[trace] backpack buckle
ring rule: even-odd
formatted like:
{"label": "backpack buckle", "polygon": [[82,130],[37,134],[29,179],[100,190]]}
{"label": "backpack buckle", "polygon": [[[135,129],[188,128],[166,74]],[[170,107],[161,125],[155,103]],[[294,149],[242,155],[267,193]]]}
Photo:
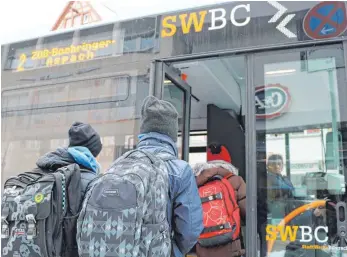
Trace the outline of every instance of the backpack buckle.
{"label": "backpack buckle", "polygon": [[223,198],[223,196],[221,192],[218,193],[214,195],[212,195],[205,197],[201,198],[201,202],[204,203],[215,200],[222,200]]}
{"label": "backpack buckle", "polygon": [[27,216],[26,214],[26,219],[28,223],[27,238],[28,240],[32,240],[35,236],[36,238],[37,233],[36,228],[36,222],[35,218],[33,214],[28,214]]}
{"label": "backpack buckle", "polygon": [[1,238],[8,238],[9,236],[9,231],[8,220],[7,222],[6,218],[2,217],[1,220],[2,225],[1,226]]}
{"label": "backpack buckle", "polygon": [[7,217],[9,212],[9,208],[7,207],[6,206],[3,210],[3,212],[1,218],[1,238],[8,238],[9,236],[9,224],[7,220]]}

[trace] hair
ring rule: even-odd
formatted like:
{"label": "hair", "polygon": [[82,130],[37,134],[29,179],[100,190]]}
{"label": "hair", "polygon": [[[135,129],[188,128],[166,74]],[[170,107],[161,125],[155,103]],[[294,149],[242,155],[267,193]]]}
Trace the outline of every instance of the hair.
{"label": "hair", "polygon": [[278,154],[274,154],[272,155],[268,158],[268,162],[269,164],[274,162],[281,161],[282,163],[282,165],[284,161],[282,155]]}

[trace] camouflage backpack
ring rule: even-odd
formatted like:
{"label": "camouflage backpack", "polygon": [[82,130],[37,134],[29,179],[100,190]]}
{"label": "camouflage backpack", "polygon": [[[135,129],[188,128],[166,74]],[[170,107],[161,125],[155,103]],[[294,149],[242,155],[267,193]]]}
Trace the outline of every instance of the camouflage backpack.
{"label": "camouflage backpack", "polygon": [[141,150],[134,150],[125,154],[113,163],[109,170],[91,183],[91,187],[87,192],[78,221],[77,230],[77,238],[79,257],[102,257],[106,256],[129,257],[169,257],[171,253],[171,245],[170,230],[167,215],[168,192],[169,188],[168,181],[168,174],[164,162],[156,156]]}
{"label": "camouflage backpack", "polygon": [[75,164],[70,165],[59,169],[55,172],[46,172],[40,169],[36,169],[30,172],[23,173],[15,177],[10,178],[5,182],[1,210],[1,234],[2,252],[1,256],[20,257],[64,257],[77,256],[77,244],[75,239],[77,219],[82,200],[81,195],[81,178],[79,166]]}

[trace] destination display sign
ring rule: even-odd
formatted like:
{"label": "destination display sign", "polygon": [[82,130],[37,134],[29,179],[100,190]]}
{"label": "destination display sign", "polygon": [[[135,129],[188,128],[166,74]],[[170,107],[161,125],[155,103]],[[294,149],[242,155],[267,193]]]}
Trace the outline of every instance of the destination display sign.
{"label": "destination display sign", "polygon": [[94,59],[98,57],[97,52],[100,49],[104,49],[112,47],[115,43],[115,40],[103,40],[99,41],[84,43],[76,45],[72,45],[65,47],[53,47],[55,48],[36,50],[31,52],[30,56],[27,56],[27,54],[21,54],[20,56],[18,65],[16,71],[24,71],[26,62],[41,61],[43,62],[43,66],[49,67],[90,60]]}

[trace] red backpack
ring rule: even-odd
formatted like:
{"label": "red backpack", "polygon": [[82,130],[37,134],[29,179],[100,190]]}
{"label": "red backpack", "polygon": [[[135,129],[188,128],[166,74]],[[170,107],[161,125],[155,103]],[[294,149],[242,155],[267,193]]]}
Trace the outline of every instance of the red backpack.
{"label": "red backpack", "polygon": [[203,185],[199,187],[199,194],[202,202],[203,214],[203,219],[204,229],[198,240],[199,244],[203,247],[213,247],[229,243],[239,238],[241,225],[240,214],[240,210],[236,198],[235,191],[228,179],[235,174],[230,174],[225,177],[215,176],[209,180]]}

